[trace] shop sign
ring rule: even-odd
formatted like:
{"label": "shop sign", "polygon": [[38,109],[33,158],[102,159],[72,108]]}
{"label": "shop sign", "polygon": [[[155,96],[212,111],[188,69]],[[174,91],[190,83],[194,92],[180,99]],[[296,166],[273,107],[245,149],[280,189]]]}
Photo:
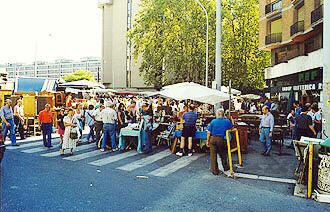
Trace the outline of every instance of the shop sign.
{"label": "shop sign", "polygon": [[290,86],[282,87],[282,92],[290,92],[293,88],[293,91],[300,91],[304,90],[308,91],[309,90],[322,90],[323,86],[322,85],[324,84],[320,83],[315,83],[317,84],[310,84],[300,85]]}

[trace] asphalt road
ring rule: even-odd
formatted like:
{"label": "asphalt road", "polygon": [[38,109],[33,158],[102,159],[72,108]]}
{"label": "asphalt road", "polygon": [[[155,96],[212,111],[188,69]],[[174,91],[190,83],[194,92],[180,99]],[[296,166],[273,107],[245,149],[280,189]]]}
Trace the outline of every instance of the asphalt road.
{"label": "asphalt road", "polygon": [[[156,148],[153,155],[141,155],[131,151],[122,156],[118,153],[98,154],[94,146],[84,147],[73,156],[67,156],[63,157],[48,153],[57,152],[57,148],[46,150],[37,145],[24,148],[22,144],[19,149],[7,149],[1,168],[1,211],[122,211],[330,211],[330,205],[292,196],[292,185],[262,181],[258,181],[242,179],[231,179],[224,176],[213,176],[209,170],[209,157],[204,154],[195,154],[193,158],[178,159],[175,155],[169,154],[165,148]],[[147,179],[136,177],[145,175]],[[147,160],[151,164],[145,165]],[[176,170],[177,166],[182,168]]]}

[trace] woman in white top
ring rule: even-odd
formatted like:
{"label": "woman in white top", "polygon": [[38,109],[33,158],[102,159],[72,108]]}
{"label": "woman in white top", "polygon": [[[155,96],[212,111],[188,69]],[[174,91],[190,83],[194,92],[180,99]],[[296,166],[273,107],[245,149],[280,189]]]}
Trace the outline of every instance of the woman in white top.
{"label": "woman in white top", "polygon": [[[70,108],[68,111],[68,114],[63,120],[65,128],[63,139],[62,149],[60,150],[60,154],[63,155],[65,149],[70,149],[70,152],[72,156],[74,149],[75,151],[77,140],[78,142],[79,134],[79,130],[77,126],[78,124],[78,120],[74,114],[73,109]],[[76,138],[72,138],[72,133],[73,133],[76,132],[77,134]]]}

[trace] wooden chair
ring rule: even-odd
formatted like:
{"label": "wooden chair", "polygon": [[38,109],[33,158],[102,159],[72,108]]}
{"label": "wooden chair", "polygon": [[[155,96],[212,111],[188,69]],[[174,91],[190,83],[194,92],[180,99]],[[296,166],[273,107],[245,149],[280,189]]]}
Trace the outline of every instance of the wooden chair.
{"label": "wooden chair", "polygon": [[282,128],[278,129],[280,128],[274,128],[273,134],[272,137],[272,142],[274,142],[279,143],[280,147],[279,145],[279,155],[283,154],[282,153],[282,149],[284,142],[284,134],[285,134],[283,129]]}

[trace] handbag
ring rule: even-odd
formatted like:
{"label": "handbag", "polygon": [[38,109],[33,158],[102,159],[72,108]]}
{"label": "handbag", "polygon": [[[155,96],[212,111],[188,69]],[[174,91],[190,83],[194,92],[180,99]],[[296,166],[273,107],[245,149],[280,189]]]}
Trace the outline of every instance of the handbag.
{"label": "handbag", "polygon": [[[78,133],[76,129],[77,128],[73,128],[71,127],[70,133],[70,137],[69,135],[70,139],[78,139]],[[73,119],[75,118],[72,118],[72,122],[73,124]]]}

